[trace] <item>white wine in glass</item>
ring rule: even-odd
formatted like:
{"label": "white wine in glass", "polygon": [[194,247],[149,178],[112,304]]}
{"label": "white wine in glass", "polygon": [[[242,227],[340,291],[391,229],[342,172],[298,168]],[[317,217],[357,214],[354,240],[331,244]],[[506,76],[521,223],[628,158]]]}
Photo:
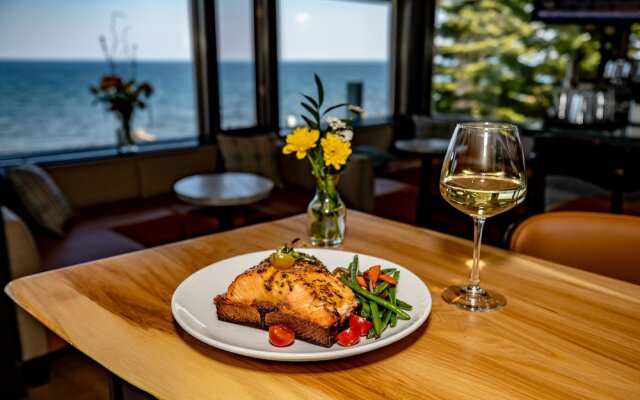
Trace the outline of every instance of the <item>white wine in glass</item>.
{"label": "white wine in glass", "polygon": [[482,235],[485,219],[513,208],[524,200],[527,188],[523,150],[516,125],[500,123],[463,123],[456,127],[446,154],[440,180],[440,191],[445,200],[454,207],[472,217],[474,221],[474,248],[472,269],[469,284],[462,286],[449,286],[442,290],[442,298],[449,304],[471,311],[489,311],[498,310],[505,306],[506,300],[501,294],[487,291],[480,286],[479,263]]}

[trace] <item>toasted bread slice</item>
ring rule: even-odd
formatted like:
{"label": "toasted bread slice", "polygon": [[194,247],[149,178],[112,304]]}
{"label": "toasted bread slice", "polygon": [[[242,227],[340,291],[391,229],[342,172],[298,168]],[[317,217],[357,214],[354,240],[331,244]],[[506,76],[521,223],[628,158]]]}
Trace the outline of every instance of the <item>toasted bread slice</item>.
{"label": "toasted bread slice", "polygon": [[283,324],[293,329],[296,334],[296,338],[314,344],[325,347],[331,347],[335,342],[335,338],[337,334],[337,325],[327,328],[296,317],[291,314],[282,312],[276,307],[269,303],[260,303],[253,305],[245,305],[233,303],[228,300],[223,296],[217,296],[214,300],[217,310],[218,319],[220,320],[266,330],[271,326],[279,324]]}

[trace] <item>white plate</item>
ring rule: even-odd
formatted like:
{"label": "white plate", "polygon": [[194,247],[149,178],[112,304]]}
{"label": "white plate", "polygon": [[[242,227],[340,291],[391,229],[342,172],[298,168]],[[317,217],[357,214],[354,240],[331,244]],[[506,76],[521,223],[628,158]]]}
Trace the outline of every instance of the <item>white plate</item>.
{"label": "white plate", "polygon": [[[298,340],[288,347],[275,347],[269,343],[267,332],[256,328],[247,327],[218,320],[213,299],[216,295],[225,293],[230,283],[241,273],[268,257],[271,251],[263,251],[242,255],[219,261],[196,272],[183,281],[174,292],[172,299],[172,310],[174,318],[183,329],[196,338],[214,347],[246,356],[270,360],[289,361],[315,361],[342,358],[367,352],[393,343],[405,337],[422,325],[430,313],[432,302],[430,292],[424,283],[408,269],[392,262],[368,255],[358,254],[361,272],[373,265],[379,264],[383,268],[396,268],[401,271],[397,297],[413,305],[413,310],[409,312],[411,320],[398,320],[397,327],[387,328],[378,340],[362,338],[359,344],[352,347],[342,347],[336,344],[329,349]],[[351,261],[355,253],[321,249],[302,249],[306,253],[314,255],[319,259],[331,270],[339,266],[346,267]]]}

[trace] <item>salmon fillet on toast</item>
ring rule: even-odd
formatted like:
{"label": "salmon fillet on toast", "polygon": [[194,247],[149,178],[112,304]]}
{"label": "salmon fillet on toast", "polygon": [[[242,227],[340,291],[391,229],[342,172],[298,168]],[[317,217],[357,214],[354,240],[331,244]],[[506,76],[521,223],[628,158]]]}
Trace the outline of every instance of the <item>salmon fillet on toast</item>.
{"label": "salmon fillet on toast", "polygon": [[284,324],[294,330],[297,338],[320,346],[331,347],[335,342],[338,328],[349,316],[358,304],[354,293],[334,276],[323,263],[313,256],[295,251],[291,247],[285,246],[288,253],[275,253],[235,278],[225,294],[216,296],[214,300],[219,320],[265,329],[273,325]]}

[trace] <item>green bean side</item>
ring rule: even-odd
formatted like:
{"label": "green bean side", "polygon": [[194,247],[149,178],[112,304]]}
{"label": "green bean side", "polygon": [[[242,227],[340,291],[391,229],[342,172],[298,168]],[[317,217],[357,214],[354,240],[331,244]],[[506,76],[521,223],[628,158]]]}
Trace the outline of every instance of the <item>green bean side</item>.
{"label": "green bean side", "polygon": [[351,282],[343,277],[339,280],[351,289],[357,294],[369,300],[370,300],[370,306],[374,302],[381,306],[386,308],[392,311],[398,315],[398,318],[406,320],[410,319],[410,316],[403,310],[399,306],[395,305],[390,302],[383,299],[363,289],[358,285]]}

